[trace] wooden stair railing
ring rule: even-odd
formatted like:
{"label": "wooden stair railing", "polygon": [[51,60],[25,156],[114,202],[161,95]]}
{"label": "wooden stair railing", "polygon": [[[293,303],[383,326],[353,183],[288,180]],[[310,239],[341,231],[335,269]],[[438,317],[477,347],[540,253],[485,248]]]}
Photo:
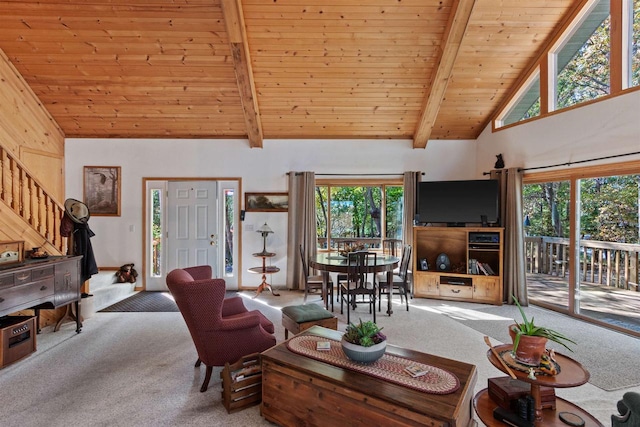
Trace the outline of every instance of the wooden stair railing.
{"label": "wooden stair railing", "polygon": [[66,243],[60,232],[60,223],[65,210],[62,204],[58,202],[55,198],[48,194],[38,179],[31,175],[26,167],[8,151],[0,146],[0,199],[14,212],[19,216],[48,243],[61,254],[66,253],[65,248]]}

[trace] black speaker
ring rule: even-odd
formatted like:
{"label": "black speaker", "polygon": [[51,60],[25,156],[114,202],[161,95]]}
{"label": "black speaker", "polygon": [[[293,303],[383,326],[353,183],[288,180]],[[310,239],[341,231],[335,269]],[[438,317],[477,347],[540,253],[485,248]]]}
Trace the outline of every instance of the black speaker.
{"label": "black speaker", "polygon": [[245,212],[246,212],[245,210],[241,210],[240,213],[240,220],[243,221],[244,221],[245,217]]}
{"label": "black speaker", "polygon": [[436,260],[436,270],[441,271],[449,271],[450,269],[450,262],[449,257],[444,253],[440,253],[442,254],[439,254]]}

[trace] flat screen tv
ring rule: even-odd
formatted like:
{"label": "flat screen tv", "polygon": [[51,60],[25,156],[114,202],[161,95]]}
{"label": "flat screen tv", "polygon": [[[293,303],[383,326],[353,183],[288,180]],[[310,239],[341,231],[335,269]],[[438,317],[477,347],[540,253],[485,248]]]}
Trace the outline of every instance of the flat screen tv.
{"label": "flat screen tv", "polygon": [[454,226],[462,226],[469,224],[484,223],[494,225],[499,224],[499,191],[498,180],[483,180],[437,181],[420,182],[418,189],[418,207],[416,220],[420,223],[443,223]]}

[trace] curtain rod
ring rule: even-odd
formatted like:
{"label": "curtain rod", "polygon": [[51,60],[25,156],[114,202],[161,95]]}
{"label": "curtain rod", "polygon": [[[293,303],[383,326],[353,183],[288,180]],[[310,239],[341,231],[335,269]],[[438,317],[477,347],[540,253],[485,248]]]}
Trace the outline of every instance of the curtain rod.
{"label": "curtain rod", "polygon": [[[323,173],[325,174],[317,173],[319,174],[315,174],[315,176],[401,176],[405,174],[403,173],[371,173],[367,174],[349,173]],[[303,174],[301,173],[303,172],[297,172],[294,174],[299,175]],[[285,174],[290,175],[290,171]],[[424,171],[423,173],[422,171],[421,175],[425,175]]]}
{"label": "curtain rod", "polygon": [[[613,155],[600,157],[591,159],[581,160],[573,162],[569,162],[561,163],[550,165],[534,167],[526,168],[519,168],[518,171],[525,171],[543,169],[556,167],[563,166],[573,166],[571,165],[586,163],[595,161],[604,160],[629,156],[634,155],[639,155],[640,151],[635,152]],[[490,175],[492,172],[483,172],[483,175]]]}

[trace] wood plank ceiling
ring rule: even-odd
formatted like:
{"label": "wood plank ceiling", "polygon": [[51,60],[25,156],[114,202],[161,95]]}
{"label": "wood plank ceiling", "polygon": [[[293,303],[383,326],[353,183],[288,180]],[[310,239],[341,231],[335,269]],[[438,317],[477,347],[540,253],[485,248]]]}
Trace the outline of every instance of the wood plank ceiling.
{"label": "wood plank ceiling", "polygon": [[265,138],[412,138],[415,147],[425,147],[429,139],[475,139],[486,126],[497,108],[566,16],[581,0],[257,0],[0,0],[0,47],[68,137],[196,138],[247,137],[252,147],[261,147]]}

